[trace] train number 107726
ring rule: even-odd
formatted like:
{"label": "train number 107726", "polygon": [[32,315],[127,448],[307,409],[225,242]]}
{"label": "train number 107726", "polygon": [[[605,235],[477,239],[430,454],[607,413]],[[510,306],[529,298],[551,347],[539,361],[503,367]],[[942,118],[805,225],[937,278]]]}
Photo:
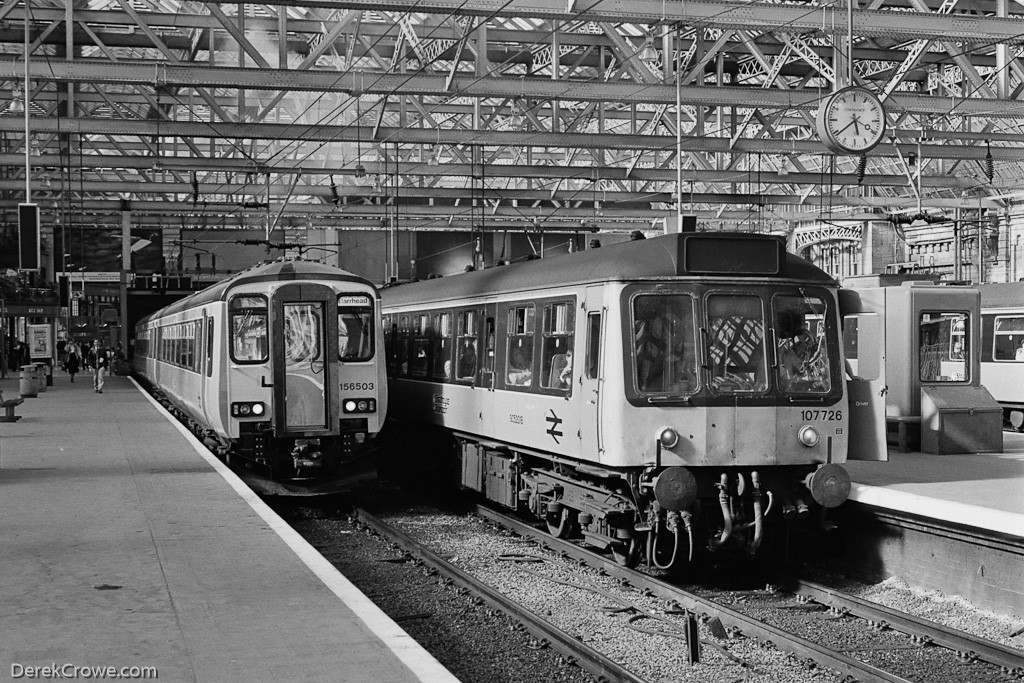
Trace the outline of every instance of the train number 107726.
{"label": "train number 107726", "polygon": [[803,410],[801,413],[801,419],[805,421],[819,420],[830,421],[838,421],[843,419],[843,414],[841,410]]}

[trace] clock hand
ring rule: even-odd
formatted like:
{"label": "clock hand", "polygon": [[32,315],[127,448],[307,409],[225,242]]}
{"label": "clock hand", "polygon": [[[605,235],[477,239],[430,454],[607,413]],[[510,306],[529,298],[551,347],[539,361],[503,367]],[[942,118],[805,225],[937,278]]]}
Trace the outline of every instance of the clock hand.
{"label": "clock hand", "polygon": [[847,124],[842,128],[834,132],[837,136],[838,135],[842,133],[847,129],[857,123],[856,118],[855,116],[854,118],[851,122]]}

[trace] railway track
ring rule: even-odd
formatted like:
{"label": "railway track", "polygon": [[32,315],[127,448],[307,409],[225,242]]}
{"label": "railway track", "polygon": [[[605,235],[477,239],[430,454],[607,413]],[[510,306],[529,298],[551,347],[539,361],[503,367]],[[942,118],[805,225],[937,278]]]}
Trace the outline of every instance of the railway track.
{"label": "railway track", "polygon": [[518,620],[541,645],[551,647],[562,656],[577,663],[580,667],[603,680],[626,683],[647,683],[645,679],[629,671],[603,654],[581,642],[577,639],[473,576],[442,557],[415,539],[364,510],[357,510],[359,520],[384,537],[397,544],[406,552],[419,559],[446,579],[467,590],[476,598],[492,608],[497,609]]}
{"label": "railway track", "polygon": [[[482,506],[477,506],[476,513],[488,520],[571,558],[597,568],[602,572],[700,615],[705,620],[717,619],[727,632],[767,641],[812,665],[826,666],[838,672],[848,680],[893,683],[908,679],[850,656],[842,648],[834,649],[815,641],[795,635],[755,617],[636,570],[628,569],[591,550],[552,536],[516,519]],[[855,617],[862,620],[866,629],[877,631],[891,630],[907,635],[910,643],[876,648],[897,651],[936,646],[951,650],[961,662],[982,662],[992,666],[991,670],[982,673],[974,680],[1024,680],[1024,656],[1020,651],[869,602],[813,582],[793,577],[778,577],[777,586],[793,593],[801,603],[817,605],[835,618]],[[873,649],[869,647],[847,649],[866,651]]]}

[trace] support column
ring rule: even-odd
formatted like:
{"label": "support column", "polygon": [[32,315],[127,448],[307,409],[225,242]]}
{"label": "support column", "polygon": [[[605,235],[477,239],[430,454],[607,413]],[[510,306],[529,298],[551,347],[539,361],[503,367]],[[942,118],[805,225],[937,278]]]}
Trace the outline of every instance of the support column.
{"label": "support column", "polygon": [[119,294],[120,306],[120,341],[121,349],[127,360],[129,352],[128,341],[128,304],[127,300],[128,294],[128,278],[131,268],[131,210],[121,210],[122,261],[120,273],[120,290]]}

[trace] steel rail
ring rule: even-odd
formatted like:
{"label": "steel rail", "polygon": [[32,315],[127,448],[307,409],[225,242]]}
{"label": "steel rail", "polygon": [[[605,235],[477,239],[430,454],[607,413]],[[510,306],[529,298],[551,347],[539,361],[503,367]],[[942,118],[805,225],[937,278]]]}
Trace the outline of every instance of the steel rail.
{"label": "steel rail", "polygon": [[781,649],[853,677],[863,683],[908,683],[907,679],[889,673],[841,653],[759,621],[754,618],[733,610],[644,574],[626,568],[591,551],[552,536],[502,514],[478,505],[476,511],[479,515],[526,537],[535,539],[560,552],[599,567],[612,576],[646,590],[664,599],[673,600],[688,609],[710,617],[717,617],[727,629],[736,629],[748,636],[771,642]]}
{"label": "steel rail", "polygon": [[536,638],[546,640],[556,652],[574,661],[583,669],[596,676],[602,676],[609,681],[621,681],[625,683],[646,683],[645,679],[634,674],[604,655],[543,619],[484,583],[469,575],[404,533],[392,527],[365,510],[357,509],[357,518],[383,536],[398,543],[403,549],[422,560],[441,574],[480,598],[487,604],[511,616],[524,625],[528,632]]}
{"label": "steel rail", "polygon": [[895,630],[917,638],[924,637],[937,644],[955,651],[962,656],[971,656],[999,666],[1008,672],[1018,676],[1024,676],[1024,652],[939,624],[894,610],[889,608],[798,577],[779,576],[779,585],[786,590],[810,598],[819,603],[834,609],[844,609],[855,616],[877,623],[883,623]]}

